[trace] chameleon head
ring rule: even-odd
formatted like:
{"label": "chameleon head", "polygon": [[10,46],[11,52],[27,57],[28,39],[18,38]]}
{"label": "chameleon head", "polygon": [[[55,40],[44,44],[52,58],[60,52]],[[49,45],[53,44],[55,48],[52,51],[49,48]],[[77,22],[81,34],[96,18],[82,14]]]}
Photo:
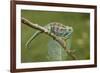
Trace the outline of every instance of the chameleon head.
{"label": "chameleon head", "polygon": [[73,28],[69,26],[66,26],[65,29],[64,37],[68,38],[66,39],[70,38],[73,32]]}
{"label": "chameleon head", "polygon": [[69,26],[66,26],[65,29],[66,29],[66,33],[72,33],[73,32],[73,28]]}

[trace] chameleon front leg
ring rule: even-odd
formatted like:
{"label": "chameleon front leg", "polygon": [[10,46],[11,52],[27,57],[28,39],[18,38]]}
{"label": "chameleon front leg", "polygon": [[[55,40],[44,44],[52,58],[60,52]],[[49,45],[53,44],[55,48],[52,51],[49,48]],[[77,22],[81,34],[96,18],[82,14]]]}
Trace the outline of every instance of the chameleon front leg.
{"label": "chameleon front leg", "polygon": [[41,33],[43,32],[40,31],[38,31],[32,35],[26,43],[25,45],[27,49],[28,47],[29,49],[29,45],[32,41],[34,39]]}
{"label": "chameleon front leg", "polygon": [[63,35],[65,36],[61,38],[65,41],[64,43],[66,46],[66,50],[70,52],[71,52],[70,47],[71,49],[71,38],[70,40],[72,33],[72,32],[68,33],[66,34],[68,35]]}

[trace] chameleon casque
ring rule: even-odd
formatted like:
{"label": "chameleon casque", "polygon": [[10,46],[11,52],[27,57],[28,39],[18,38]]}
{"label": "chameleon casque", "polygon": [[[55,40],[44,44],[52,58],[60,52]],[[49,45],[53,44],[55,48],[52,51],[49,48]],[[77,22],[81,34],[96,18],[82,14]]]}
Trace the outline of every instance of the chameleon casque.
{"label": "chameleon casque", "polygon": [[[51,22],[53,23],[50,23],[43,27],[46,29],[47,29],[49,33],[52,33],[58,37],[59,37],[66,41],[68,38],[69,40],[73,31],[73,28],[68,26],[66,26],[60,23],[56,22]],[[39,34],[44,33],[42,31],[38,31],[32,35],[26,43],[26,45],[25,43],[26,47],[30,47],[29,46],[33,39],[35,39],[35,36],[36,38]]]}

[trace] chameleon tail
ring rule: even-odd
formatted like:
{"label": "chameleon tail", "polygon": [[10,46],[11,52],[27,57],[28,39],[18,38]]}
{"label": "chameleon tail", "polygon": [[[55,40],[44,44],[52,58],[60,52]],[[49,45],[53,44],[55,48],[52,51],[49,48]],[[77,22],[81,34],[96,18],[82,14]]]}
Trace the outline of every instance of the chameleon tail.
{"label": "chameleon tail", "polygon": [[41,33],[43,32],[40,31],[38,31],[32,35],[26,43],[25,45],[27,49],[28,47],[29,49],[29,45],[32,41],[34,39]]}

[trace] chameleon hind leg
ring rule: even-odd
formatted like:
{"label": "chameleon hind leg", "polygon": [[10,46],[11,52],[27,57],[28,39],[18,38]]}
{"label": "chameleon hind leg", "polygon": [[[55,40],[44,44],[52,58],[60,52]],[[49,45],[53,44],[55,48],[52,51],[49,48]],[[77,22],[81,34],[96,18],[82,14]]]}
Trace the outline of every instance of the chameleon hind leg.
{"label": "chameleon hind leg", "polygon": [[43,33],[40,31],[38,31],[32,35],[26,43],[26,45],[25,43],[26,48],[30,48],[30,44],[34,38],[35,39],[40,33]]}

